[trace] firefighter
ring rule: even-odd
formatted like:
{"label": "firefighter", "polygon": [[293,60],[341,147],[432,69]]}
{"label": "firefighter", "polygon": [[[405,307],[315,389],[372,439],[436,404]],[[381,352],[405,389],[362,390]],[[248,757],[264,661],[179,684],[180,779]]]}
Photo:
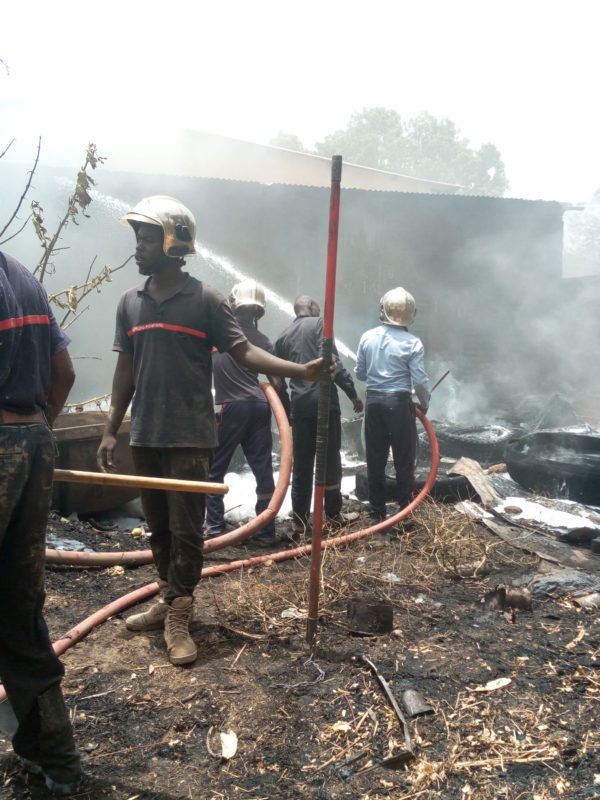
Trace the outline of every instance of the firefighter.
{"label": "firefighter", "polygon": [[[272,457],[271,409],[265,395],[260,387],[257,374],[238,363],[229,353],[214,352],[213,357],[213,373],[215,392],[215,404],[221,407],[216,416],[218,436],[218,443],[209,475],[210,482],[223,482],[236,448],[240,445],[256,480],[256,500],[255,511],[257,516],[266,509],[274,490]],[[265,292],[263,287],[254,280],[245,280],[234,286],[229,297],[229,302],[243,333],[251,343],[270,353],[274,353],[273,345],[265,335],[258,330],[258,322],[265,313]],[[223,495],[207,495],[205,533],[210,537],[218,536],[225,532]],[[271,521],[254,536],[258,545],[267,547],[276,544],[275,522]],[[280,379],[271,379],[278,390],[282,389]]]}
{"label": "firefighter", "polygon": [[[298,537],[310,532],[308,520],[312,495],[313,476],[316,448],[319,386],[300,379],[294,379],[290,381],[291,393],[291,410],[294,460],[292,487],[292,504],[294,536]],[[341,485],[342,470],[340,450],[341,446],[341,414],[336,384],[341,387],[351,401],[355,412],[362,412],[363,405],[357,394],[352,377],[341,364],[335,344],[333,350],[335,369],[332,386],[326,457],[326,485],[324,495],[326,525],[333,528],[343,523]],[[294,308],[296,319],[282,332],[275,345],[275,351],[278,356],[300,363],[308,358],[316,358],[321,352],[323,333],[323,324],[318,303],[310,296],[302,295],[295,299]]]}
{"label": "firefighter", "polygon": [[375,524],[386,518],[385,497],[385,470],[391,446],[396,478],[396,498],[400,510],[410,502],[414,489],[414,470],[416,447],[416,423],[412,391],[414,387],[421,410],[426,414],[429,403],[429,382],[424,367],[424,349],[421,340],[407,329],[417,316],[414,297],[401,286],[387,291],[380,300],[380,325],[363,333],[359,343],[355,372],[358,379],[366,382],[365,436],[368,486],[371,519]]}
{"label": "firefighter", "polygon": [[43,287],[28,270],[11,257],[0,253],[0,677],[8,698],[0,706],[0,730],[9,735],[26,769],[41,776],[52,793],[66,796],[74,791],[81,776],[80,758],[74,742],[70,718],[60,687],[64,669],[52,648],[43,614],[45,535],[51,499],[55,452],[55,445],[51,427],[67,398],[75,377],[68,349],[69,339],[56,322]]}
{"label": "firefighter", "polygon": [[[110,407],[97,459],[100,470],[114,471],[113,457],[118,429],[131,401],[131,448],[136,471],[143,476],[208,481],[213,449],[217,443],[212,393],[211,349],[226,352],[251,371],[318,381],[321,358],[306,364],[290,364],[253,345],[242,331],[225,298],[218,291],[184,272],[185,257],[194,255],[196,224],[192,212],[176,199],[164,195],[145,198],[122,218],[134,231],[136,239],[135,259],[144,283],[125,292],[118,305],[114,349],[118,352]],[[198,649],[188,632],[193,610],[193,592],[199,580],[203,563],[203,529],[206,498],[201,493],[141,490],[142,504],[151,532],[150,542],[163,596],[148,611],[128,617],[125,624],[132,631],[163,629],[169,660],[177,666],[195,661]]]}

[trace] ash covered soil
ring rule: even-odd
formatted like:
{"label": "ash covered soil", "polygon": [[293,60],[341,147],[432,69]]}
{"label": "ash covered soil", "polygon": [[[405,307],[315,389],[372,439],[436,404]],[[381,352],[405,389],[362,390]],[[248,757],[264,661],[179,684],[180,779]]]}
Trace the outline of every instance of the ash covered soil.
{"label": "ash covered soil", "polygon": [[[63,685],[87,774],[76,796],[82,800],[225,800],[291,798],[374,800],[381,798],[540,800],[600,797],[600,654],[600,610],[579,610],[570,599],[534,598],[532,609],[511,614],[485,607],[480,599],[499,583],[522,583],[545,566],[541,561],[502,542],[481,526],[447,507],[429,502],[420,507],[403,530],[381,533],[344,547],[333,547],[325,551],[318,644],[311,660],[305,639],[309,558],[270,563],[201,582],[196,592],[193,634],[200,652],[196,664],[175,668],[168,663],[161,633],[135,634],[126,631],[122,614],[107,621],[62,656],[67,673]],[[156,579],[152,567],[91,569],[47,566],[46,617],[54,640],[94,611],[122,595]],[[398,700],[406,688],[417,689],[433,707],[434,714],[409,723],[416,758],[396,771],[377,766],[363,775],[359,772],[404,749],[401,725],[363,654],[375,664]],[[379,636],[359,636],[348,629],[347,602],[353,598],[390,600],[394,611],[394,632]],[[0,737],[0,799],[49,798],[39,779],[22,773],[6,740]],[[65,523],[53,516],[50,530],[101,551],[139,549],[140,543],[129,534],[99,532],[86,522]],[[205,564],[265,554],[251,544],[211,554]],[[222,758],[220,733],[230,731],[237,736],[237,748],[231,759]],[[465,563],[483,563],[485,576],[463,578]]]}

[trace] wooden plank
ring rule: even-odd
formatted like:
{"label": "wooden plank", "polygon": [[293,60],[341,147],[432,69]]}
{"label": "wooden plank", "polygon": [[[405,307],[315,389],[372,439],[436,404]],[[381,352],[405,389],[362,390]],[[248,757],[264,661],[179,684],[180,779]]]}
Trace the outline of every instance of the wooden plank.
{"label": "wooden plank", "polygon": [[461,457],[451,468],[448,472],[449,475],[456,474],[465,476],[479,496],[483,507],[487,509],[496,505],[500,502],[501,498],[488,477],[483,471],[482,467],[476,460],[465,457]]}
{"label": "wooden plank", "polygon": [[225,484],[141,476],[110,473],[90,472],[60,469],[54,469],[54,480],[60,482],[71,482],[115,486],[119,486],[201,493],[220,494],[225,494],[230,490]]}

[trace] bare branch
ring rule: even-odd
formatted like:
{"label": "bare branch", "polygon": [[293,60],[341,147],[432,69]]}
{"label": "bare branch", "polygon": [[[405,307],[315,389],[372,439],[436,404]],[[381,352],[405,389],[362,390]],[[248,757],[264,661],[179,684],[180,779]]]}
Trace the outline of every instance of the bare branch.
{"label": "bare branch", "polygon": [[0,158],[4,157],[4,156],[8,151],[14,142],[16,141],[15,138],[13,138],[6,147],[2,153],[0,153]]}
{"label": "bare branch", "polygon": [[21,226],[15,233],[8,237],[3,240],[0,240],[0,245],[1,245],[17,237],[25,227],[31,218],[30,214],[25,220]]}
{"label": "bare branch", "polygon": [[0,232],[0,239],[10,226],[17,215],[31,185],[31,183],[37,167],[40,155],[41,145],[41,137],[39,137],[38,142],[37,151],[33,167],[29,172],[29,177],[25,188],[18,202],[17,206],[9,220]]}
{"label": "bare branch", "polygon": [[86,284],[90,279],[91,272],[94,264],[97,258],[97,255],[95,255],[90,264],[87,275],[85,281]]}
{"label": "bare branch", "polygon": [[60,327],[65,330],[75,323],[82,314],[90,308],[87,306],[79,312],[76,316],[67,323],[65,322],[70,314],[73,313],[71,310],[67,311],[60,323]]}

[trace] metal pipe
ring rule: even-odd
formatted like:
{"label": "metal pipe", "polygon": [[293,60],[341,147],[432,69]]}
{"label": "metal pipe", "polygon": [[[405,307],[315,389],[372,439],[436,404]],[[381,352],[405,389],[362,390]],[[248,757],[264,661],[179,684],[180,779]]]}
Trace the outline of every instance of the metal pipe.
{"label": "metal pipe", "polygon": [[342,156],[332,156],[328,241],[322,350],[323,362],[321,370],[317,425],[316,458],[313,515],[312,549],[308,598],[308,614],[306,638],[310,646],[314,645],[317,627],[321,565],[321,548],[324,496],[326,481],[327,450],[330,404],[331,398],[331,376],[330,371],[333,349],[333,329],[335,298],[340,199],[340,189],[342,169]]}
{"label": "metal pipe", "polygon": [[448,375],[450,372],[450,370],[447,370],[437,381],[433,386],[430,391],[431,395],[435,389],[441,384]]}

